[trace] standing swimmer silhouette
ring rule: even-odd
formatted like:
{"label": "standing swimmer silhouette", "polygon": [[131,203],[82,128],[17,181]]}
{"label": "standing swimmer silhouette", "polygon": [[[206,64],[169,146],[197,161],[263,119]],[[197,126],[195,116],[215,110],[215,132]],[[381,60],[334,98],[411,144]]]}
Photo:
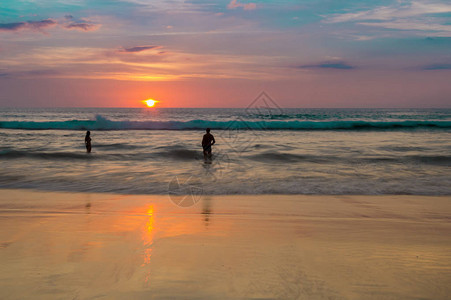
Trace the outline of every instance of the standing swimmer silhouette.
{"label": "standing swimmer silhouette", "polygon": [[85,138],[85,142],[87,153],[91,153],[91,142],[90,131],[87,131],[86,134]]}
{"label": "standing swimmer silhouette", "polygon": [[215,140],[213,135],[211,134],[210,133],[210,128],[208,128],[206,129],[206,133],[203,137],[202,144],[203,149],[204,159],[210,158],[211,160],[211,153],[212,149],[211,146],[215,144]]}

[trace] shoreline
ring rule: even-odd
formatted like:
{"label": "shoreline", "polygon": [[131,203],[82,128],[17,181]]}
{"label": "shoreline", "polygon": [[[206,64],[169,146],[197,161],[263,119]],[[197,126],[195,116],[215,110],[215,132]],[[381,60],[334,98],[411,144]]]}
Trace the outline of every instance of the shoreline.
{"label": "shoreline", "polygon": [[51,192],[23,189],[0,189],[0,259],[3,269],[0,279],[0,298],[5,299],[97,298],[102,299],[163,299],[172,298],[221,299],[265,298],[276,299],[306,298],[311,299],[410,299],[414,298],[445,299],[451,294],[449,283],[451,279],[451,222],[451,196],[373,195],[204,195],[198,203],[190,207],[180,207],[172,203],[168,195],[132,195],[97,193]]}

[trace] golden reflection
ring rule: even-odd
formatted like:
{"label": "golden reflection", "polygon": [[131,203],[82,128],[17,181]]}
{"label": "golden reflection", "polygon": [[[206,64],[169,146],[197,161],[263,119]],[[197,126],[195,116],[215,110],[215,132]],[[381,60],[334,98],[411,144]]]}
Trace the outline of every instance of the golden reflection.
{"label": "golden reflection", "polygon": [[[142,266],[144,266],[150,263],[151,256],[152,252],[152,248],[151,247],[153,243],[154,233],[154,209],[153,205],[150,205],[147,210],[146,214],[148,218],[147,222],[144,228],[142,237],[144,249],[143,259],[143,263]],[[150,275],[150,271],[147,271],[145,277],[145,283],[149,283]]]}
{"label": "golden reflection", "polygon": [[149,263],[150,262],[151,252],[152,251],[151,247],[153,243],[154,231],[154,209],[153,205],[150,205],[148,209],[146,214],[148,217],[148,219],[144,229],[143,232],[142,238],[144,247],[148,247],[144,250],[144,260],[143,265],[145,265]]}

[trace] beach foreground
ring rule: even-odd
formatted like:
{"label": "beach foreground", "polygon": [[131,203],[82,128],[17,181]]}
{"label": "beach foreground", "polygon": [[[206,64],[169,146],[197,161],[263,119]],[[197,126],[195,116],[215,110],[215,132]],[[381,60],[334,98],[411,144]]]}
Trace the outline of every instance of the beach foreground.
{"label": "beach foreground", "polygon": [[451,197],[401,196],[307,196],[303,195],[205,196],[194,206],[187,208],[178,207],[165,195],[144,196],[130,195],[44,192],[23,190],[1,190],[0,203],[0,299],[164,299],[174,298],[215,299],[448,299],[451,294],[451,244]]}

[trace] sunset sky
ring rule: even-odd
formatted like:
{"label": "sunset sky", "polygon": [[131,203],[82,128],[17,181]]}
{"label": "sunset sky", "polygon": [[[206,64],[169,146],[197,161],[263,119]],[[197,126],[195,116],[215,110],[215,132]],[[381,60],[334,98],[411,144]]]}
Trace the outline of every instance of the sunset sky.
{"label": "sunset sky", "polygon": [[109,0],[1,0],[0,5],[0,107],[142,107],[142,100],[150,98],[158,100],[161,107],[244,107],[262,91],[266,91],[281,107],[451,107],[451,5],[450,1],[328,0],[207,1]]}

